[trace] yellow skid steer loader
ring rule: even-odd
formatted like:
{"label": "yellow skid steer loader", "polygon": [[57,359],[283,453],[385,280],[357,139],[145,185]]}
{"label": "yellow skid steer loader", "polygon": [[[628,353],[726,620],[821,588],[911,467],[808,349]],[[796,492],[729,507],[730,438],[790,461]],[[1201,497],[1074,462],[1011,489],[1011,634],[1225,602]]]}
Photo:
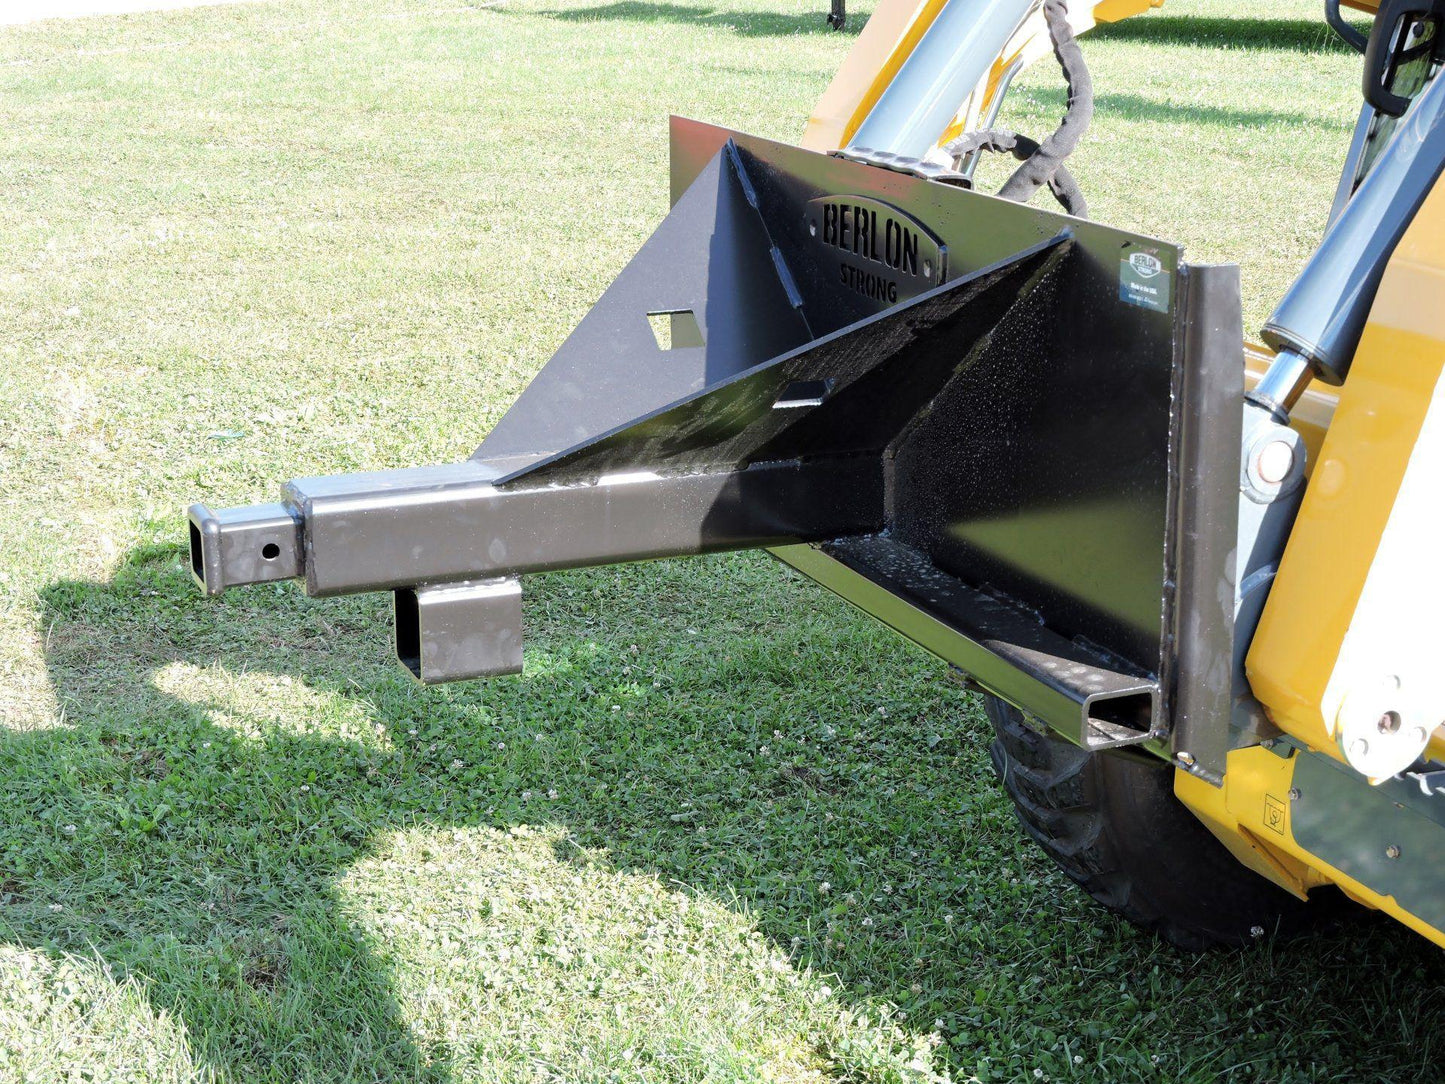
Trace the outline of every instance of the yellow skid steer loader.
{"label": "yellow skid steer loader", "polygon": [[[1445,574],[1435,560],[1445,529],[1445,119],[1445,0],[1381,0],[1367,34],[1328,1],[1324,19],[1362,55],[1362,106],[1323,239],[1252,344],[1243,331],[1237,267],[1189,263],[1177,245],[1089,220],[1083,178],[1065,165],[1091,118],[1094,88],[1076,35],[1150,6],[1139,0],[881,0],[795,147],[676,117],[671,126],[671,212],[466,463],[290,481],[277,504],[189,512],[191,565],[203,591],[300,577],[311,595],[392,591],[398,659],[427,684],[518,672],[522,666],[521,576],[553,569],[761,547],[951,664],[985,695],[997,734],[993,758],[1026,831],[1097,900],[1181,947],[1239,942],[1305,926],[1325,908],[1310,895],[1331,885],[1445,945],[1445,885],[1432,857],[1445,849]],[[995,124],[1016,73],[1052,52],[1068,85],[1068,111],[1057,131],[1037,142]],[[987,154],[1009,154],[1018,164],[997,195],[975,190],[975,166]],[[1059,208],[1027,205],[1045,187]]]}

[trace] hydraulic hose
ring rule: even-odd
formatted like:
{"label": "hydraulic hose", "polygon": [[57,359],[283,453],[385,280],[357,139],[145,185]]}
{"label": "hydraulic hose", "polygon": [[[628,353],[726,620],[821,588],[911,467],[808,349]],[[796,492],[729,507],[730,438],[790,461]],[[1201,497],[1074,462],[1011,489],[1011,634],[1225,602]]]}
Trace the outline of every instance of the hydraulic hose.
{"label": "hydraulic hose", "polygon": [[[1040,153],[1041,145],[1031,138],[1008,130],[990,130],[965,134],[949,144],[947,151],[957,158],[977,150],[1010,153],[1017,159],[1027,164]],[[1087,217],[1087,202],[1075,178],[1062,164],[1057,164],[1044,180],[1051,192],[1068,213],[1077,217]],[[1035,189],[1031,189],[1023,196],[1006,196],[1002,189],[998,194],[1019,202],[1025,202]],[[1014,174],[1016,178],[1024,166]]]}
{"label": "hydraulic hose", "polygon": [[1068,90],[1067,110],[1059,128],[1040,143],[1037,150],[1013,174],[998,193],[1001,197],[1020,202],[1027,200],[1057,172],[1065,159],[1076,149],[1092,118],[1094,107],[1092,78],[1067,17],[1067,7],[1064,0],[1045,0],[1043,11],[1056,58],[1062,70]]}

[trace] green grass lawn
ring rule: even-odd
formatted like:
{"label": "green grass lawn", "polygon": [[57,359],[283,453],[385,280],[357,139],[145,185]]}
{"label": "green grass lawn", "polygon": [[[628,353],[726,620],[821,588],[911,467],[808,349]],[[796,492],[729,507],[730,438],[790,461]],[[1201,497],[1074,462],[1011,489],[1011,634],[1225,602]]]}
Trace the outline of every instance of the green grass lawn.
{"label": "green grass lawn", "polygon": [[[558,575],[529,580],[526,677],[426,691],[390,664],[385,598],[308,601],[289,585],[201,600],[182,566],[183,505],[269,500],[290,476],[464,458],[664,213],[669,110],[791,140],[853,38],[823,31],[821,0],[554,2],[299,1],[9,28],[0,41],[0,1081],[711,1081],[756,1080],[1424,1081],[1439,1073],[1445,969],[1436,948],[1369,915],[1313,942],[1197,957],[1177,955],[1095,909],[1022,840],[986,762],[987,723],[940,666],[758,554]],[[1087,37],[1100,114],[1073,166],[1098,218],[1184,242],[1194,257],[1243,263],[1248,326],[1256,327],[1319,235],[1358,98],[1358,59],[1332,44],[1312,1],[1277,0],[1240,18],[1223,0],[1173,0],[1165,10]],[[1020,82],[1006,121],[1041,136],[1060,115],[1059,77],[1047,63]]]}

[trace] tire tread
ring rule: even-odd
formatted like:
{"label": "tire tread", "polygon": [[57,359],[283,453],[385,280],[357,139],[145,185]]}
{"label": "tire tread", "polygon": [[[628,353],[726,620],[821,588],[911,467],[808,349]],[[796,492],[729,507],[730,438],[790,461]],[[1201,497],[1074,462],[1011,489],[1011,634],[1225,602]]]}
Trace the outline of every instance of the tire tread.
{"label": "tire tread", "polygon": [[1314,908],[1244,867],[1172,794],[1173,768],[1100,752],[1090,752],[1030,726],[1021,712],[989,696],[986,707],[996,735],[990,749],[992,764],[1011,800],[1024,831],[1070,879],[1106,908],[1182,950],[1197,951],[1220,945],[1241,945],[1260,938],[1260,931],[1291,935],[1308,926]]}

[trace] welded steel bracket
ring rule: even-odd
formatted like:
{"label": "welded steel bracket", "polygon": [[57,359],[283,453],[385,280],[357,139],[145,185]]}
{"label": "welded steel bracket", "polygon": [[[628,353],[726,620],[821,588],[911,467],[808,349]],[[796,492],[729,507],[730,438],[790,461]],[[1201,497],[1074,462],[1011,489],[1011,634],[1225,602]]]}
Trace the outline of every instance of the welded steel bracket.
{"label": "welded steel bracket", "polygon": [[[1203,385],[1203,403],[1240,393],[1238,298],[1226,269],[1188,269],[1173,245],[938,183],[691,122],[673,120],[673,210],[466,464],[293,481],[279,506],[191,512],[194,573],[210,594],[240,583],[302,576],[311,594],[396,590],[399,655],[422,681],[514,672],[521,659],[516,580],[529,572],[762,546],[969,673],[977,682],[1090,748],[1165,741],[1178,703],[1191,717],[1228,703],[1229,641],[1218,639],[1209,576],[1226,574],[1233,531],[1200,453],[1214,438],[1210,417],[1180,406]],[[1179,651],[1182,633],[1202,625],[1207,635]]]}

